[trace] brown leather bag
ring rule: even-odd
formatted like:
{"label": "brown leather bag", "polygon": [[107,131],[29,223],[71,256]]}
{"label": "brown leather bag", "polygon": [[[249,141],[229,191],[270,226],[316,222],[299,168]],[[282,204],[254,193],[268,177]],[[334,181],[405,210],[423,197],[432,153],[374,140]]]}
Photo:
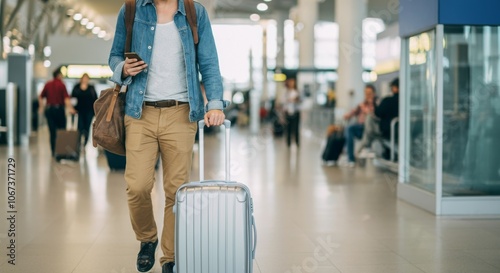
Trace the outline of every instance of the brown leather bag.
{"label": "brown leather bag", "polygon": [[[120,155],[125,155],[126,151],[125,146],[125,126],[124,122],[125,112],[125,106],[126,92],[121,92],[121,86],[115,85],[116,86],[102,91],[100,96],[94,104],[95,120],[93,124],[93,146],[96,147],[99,145],[109,152]],[[135,0],[127,0],[126,3],[125,22],[126,22],[127,35],[125,48],[125,52],[129,52],[131,47],[133,23],[135,18]]]}

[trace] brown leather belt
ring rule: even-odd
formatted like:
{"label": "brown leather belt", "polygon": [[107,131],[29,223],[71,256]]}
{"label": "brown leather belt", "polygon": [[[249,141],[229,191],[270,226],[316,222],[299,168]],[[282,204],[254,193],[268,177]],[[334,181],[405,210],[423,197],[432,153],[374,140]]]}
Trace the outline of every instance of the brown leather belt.
{"label": "brown leather belt", "polygon": [[148,106],[152,106],[158,108],[166,108],[175,106],[180,105],[188,104],[188,102],[185,102],[173,100],[164,100],[160,101],[150,102],[145,102],[145,105]]}

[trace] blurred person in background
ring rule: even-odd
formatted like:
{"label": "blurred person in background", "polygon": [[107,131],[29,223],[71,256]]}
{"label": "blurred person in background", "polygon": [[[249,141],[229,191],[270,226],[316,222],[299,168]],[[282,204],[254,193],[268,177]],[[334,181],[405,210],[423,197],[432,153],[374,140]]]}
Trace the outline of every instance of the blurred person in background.
{"label": "blurred person in background", "polygon": [[285,82],[286,91],[283,96],[282,103],[282,111],[285,113],[286,123],[287,144],[290,148],[292,135],[294,135],[296,146],[299,147],[300,143],[300,111],[301,95],[297,89],[296,80],[295,78],[288,78]]}
{"label": "blurred person in background", "polygon": [[78,129],[80,133],[84,138],[84,147],[86,146],[89,138],[89,134],[90,128],[94,114],[93,104],[97,99],[97,95],[94,85],[89,84],[90,76],[86,73],[81,76],[80,83],[73,88],[72,97],[77,98],[77,104],[75,108],[78,112]]}
{"label": "blurred person in background", "polygon": [[365,157],[365,148],[369,148],[375,138],[380,137],[386,139],[390,139],[391,123],[394,118],[398,117],[399,113],[399,79],[397,78],[390,83],[392,95],[384,98],[379,105],[375,107],[373,114],[367,116],[365,123],[365,128],[362,140],[359,146],[358,153],[360,157]]}
{"label": "blurred person in background", "polygon": [[348,159],[348,167],[355,167],[354,143],[355,139],[360,139],[363,137],[364,127],[365,120],[367,116],[373,114],[375,107],[375,97],[376,91],[374,85],[367,85],[364,90],[365,96],[364,101],[358,105],[355,109],[345,115],[344,116],[344,120],[348,121],[354,117],[356,118],[355,122],[347,127],[345,131],[346,144]]}
{"label": "blurred person in background", "polygon": [[50,137],[50,142],[52,155],[54,157],[57,132],[58,129],[66,129],[66,107],[71,115],[76,113],[76,111],[72,105],[64,82],[62,80],[63,76],[59,67],[53,73],[53,80],[47,82],[44,87],[42,92],[39,97],[39,114],[45,113],[49,129]]}

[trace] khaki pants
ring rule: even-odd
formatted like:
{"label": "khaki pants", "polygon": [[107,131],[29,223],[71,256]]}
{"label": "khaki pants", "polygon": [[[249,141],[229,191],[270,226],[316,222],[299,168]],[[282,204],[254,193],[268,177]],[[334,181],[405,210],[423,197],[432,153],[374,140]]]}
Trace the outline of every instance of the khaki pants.
{"label": "khaki pants", "polygon": [[125,116],[127,160],[125,175],[127,187],[128,204],[132,226],[138,240],[142,242],[156,241],[158,237],[157,227],[154,219],[151,194],[155,180],[155,167],[159,153],[162,159],[163,177],[163,184],[166,200],[164,211],[164,220],[161,244],[164,255],[160,260],[161,264],[175,260],[174,251],[174,241],[175,219],[173,212],[176,191],[182,184],[188,181],[192,158],[192,153],[195,135],[197,128],[196,123],[189,122],[189,104],[165,108],[157,108],[145,106],[140,120]]}

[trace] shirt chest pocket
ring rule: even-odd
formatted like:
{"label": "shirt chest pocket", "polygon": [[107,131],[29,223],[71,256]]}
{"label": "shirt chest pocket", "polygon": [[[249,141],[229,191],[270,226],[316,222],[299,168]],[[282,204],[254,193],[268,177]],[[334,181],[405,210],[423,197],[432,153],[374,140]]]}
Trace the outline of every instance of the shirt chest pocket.
{"label": "shirt chest pocket", "polygon": [[136,18],[133,31],[133,43],[132,50],[140,54],[145,52],[140,52],[145,49],[143,48],[146,47],[147,49],[148,44],[150,44],[153,40],[155,29],[154,25],[151,24],[142,20]]}
{"label": "shirt chest pocket", "polygon": [[183,40],[186,38],[187,32],[188,34],[187,27],[185,26],[180,26],[182,27],[178,28],[179,35],[182,41]]}

